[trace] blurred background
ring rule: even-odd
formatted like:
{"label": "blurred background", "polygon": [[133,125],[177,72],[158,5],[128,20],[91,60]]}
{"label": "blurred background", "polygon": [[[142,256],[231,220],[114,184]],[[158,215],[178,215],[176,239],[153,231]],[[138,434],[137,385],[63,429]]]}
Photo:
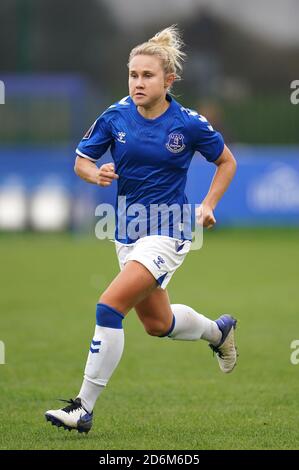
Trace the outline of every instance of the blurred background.
{"label": "blurred background", "polygon": [[[291,104],[291,82],[299,78],[299,31],[298,26],[299,2],[295,0],[280,2],[254,0],[248,4],[234,0],[166,0],[162,1],[114,0],[2,0],[0,6],[0,78],[5,86],[5,104],[0,105],[0,231],[58,231],[71,230],[89,232],[94,223],[94,207],[101,201],[114,202],[115,186],[103,191],[80,182],[73,172],[75,149],[78,142],[99,114],[112,103],[127,95],[127,58],[132,47],[150,37],[159,30],[175,22],[183,32],[188,57],[183,78],[174,91],[177,99],[184,105],[198,111],[209,119],[214,127],[222,132],[239,163],[238,175],[217,210],[219,225],[299,225],[299,105]],[[208,187],[214,168],[197,155],[193,160],[189,173],[187,192],[192,202],[200,202]],[[100,163],[110,160],[107,154]]]}
{"label": "blurred background", "polygon": [[[299,105],[299,91],[290,86],[299,81],[299,0],[252,0],[248,2],[236,0],[0,0],[0,92],[6,90],[0,101],[0,338],[6,356],[0,357],[0,413],[9,418],[1,420],[1,448],[46,449],[172,449],[299,448],[298,365],[290,360],[292,341],[298,339],[299,271]],[[216,209],[217,227],[205,232],[203,249],[191,253],[170,283],[169,292],[172,303],[184,303],[213,319],[225,311],[238,317],[237,344],[240,354],[237,368],[230,377],[224,377],[205,342],[176,342],[149,337],[134,314],[125,319],[126,347],[122,360],[99,404],[94,429],[87,439],[57,432],[43,423],[45,410],[62,405],[54,399],[75,397],[80,385],[94,324],[94,307],[99,296],[118,272],[113,243],[95,238],[95,207],[101,202],[114,202],[116,185],[101,189],[81,181],[73,172],[76,146],[95,119],[109,105],[127,95],[127,60],[131,48],[175,22],[182,30],[188,56],[182,80],[173,91],[178,101],[206,116],[223,135],[238,161],[238,170],[234,181]],[[191,202],[202,202],[216,167],[197,154],[193,159],[188,175],[187,192]],[[108,152],[99,163],[111,160]]]}

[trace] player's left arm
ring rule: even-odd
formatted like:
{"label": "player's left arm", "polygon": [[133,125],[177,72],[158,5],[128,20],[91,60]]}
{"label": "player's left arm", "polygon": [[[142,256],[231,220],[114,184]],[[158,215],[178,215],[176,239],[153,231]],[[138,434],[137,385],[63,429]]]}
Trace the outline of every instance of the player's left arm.
{"label": "player's left arm", "polygon": [[205,198],[202,203],[202,214],[200,218],[204,227],[211,228],[216,222],[214,214],[214,210],[230,184],[235,174],[237,165],[236,161],[232,153],[225,144],[223,151],[219,157],[214,162],[217,168],[209,190]]}

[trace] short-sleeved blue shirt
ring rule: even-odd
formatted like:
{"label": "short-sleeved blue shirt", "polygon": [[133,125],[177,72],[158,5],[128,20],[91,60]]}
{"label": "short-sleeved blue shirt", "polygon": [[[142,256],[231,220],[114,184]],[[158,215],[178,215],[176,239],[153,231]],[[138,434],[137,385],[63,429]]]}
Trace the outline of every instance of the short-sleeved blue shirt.
{"label": "short-sleeved blue shirt", "polygon": [[[80,156],[96,162],[106,151],[110,147],[112,157],[115,164],[115,172],[119,175],[117,196],[125,196],[125,214],[123,204],[121,210],[116,219],[116,240],[125,243],[132,243],[136,240],[119,228],[118,220],[120,216],[125,216],[125,223],[127,227],[137,215],[130,215],[130,207],[134,204],[142,204],[146,211],[147,223],[147,232],[142,235],[154,234],[149,230],[151,214],[149,206],[166,204],[168,207],[174,204],[182,208],[188,204],[185,189],[188,169],[195,151],[199,151],[209,162],[214,162],[223,152],[224,142],[220,133],[214,130],[208,121],[198,113],[182,106],[168,94],[166,97],[170,104],[167,110],[161,115],[154,119],[144,118],[138,111],[133,101],[129,96],[122,99],[108,108],[95,122],[87,132],[79,144],[76,153]],[[183,221],[174,216],[169,221],[169,236],[184,239],[190,239],[190,232],[183,228],[179,237],[174,235],[172,229]],[[157,234],[164,234],[161,230],[160,220],[155,229]],[[116,206],[116,214],[118,209],[118,200]]]}

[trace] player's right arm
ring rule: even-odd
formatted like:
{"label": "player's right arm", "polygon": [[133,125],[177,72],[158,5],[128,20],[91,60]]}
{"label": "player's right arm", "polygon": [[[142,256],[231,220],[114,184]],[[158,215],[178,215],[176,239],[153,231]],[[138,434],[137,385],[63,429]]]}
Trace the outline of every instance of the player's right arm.
{"label": "player's right arm", "polygon": [[114,164],[112,163],[103,164],[99,169],[94,162],[83,157],[77,156],[75,163],[74,170],[77,175],[85,181],[91,183],[99,185],[104,187],[110,185],[113,181],[113,180],[118,178],[118,176],[114,170]]}
{"label": "player's right arm", "polygon": [[110,123],[111,113],[106,111],[92,125],[81,140],[76,150],[77,156],[75,163],[74,171],[79,177],[88,182],[102,186],[108,186],[119,176],[115,173],[114,164],[112,163],[107,163],[99,167],[95,164],[107,150],[113,141]]}

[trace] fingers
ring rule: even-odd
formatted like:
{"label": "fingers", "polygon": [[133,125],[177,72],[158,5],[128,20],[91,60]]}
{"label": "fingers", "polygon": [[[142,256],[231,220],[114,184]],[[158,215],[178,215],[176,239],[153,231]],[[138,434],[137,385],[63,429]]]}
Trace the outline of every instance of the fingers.
{"label": "fingers", "polygon": [[207,214],[204,218],[203,222],[203,226],[209,229],[213,227],[215,225],[216,221],[215,217],[211,214]]}
{"label": "fingers", "polygon": [[114,174],[116,173],[108,172],[101,172],[98,174],[99,178],[101,178],[104,182],[105,180],[108,181],[108,180],[111,181],[115,179],[118,179],[118,175]]}
{"label": "fingers", "polygon": [[204,217],[203,226],[204,227],[208,229],[212,228],[216,223],[216,219],[214,217],[208,216],[205,219]]}
{"label": "fingers", "polygon": [[114,165],[110,164],[106,164],[108,165],[103,165],[99,170],[99,176],[103,178],[113,179],[117,179],[118,177],[118,176],[114,171]]}
{"label": "fingers", "polygon": [[205,228],[209,229],[213,227],[216,223],[216,220],[213,213],[213,210],[208,207],[205,207],[201,206],[197,209],[196,214],[196,220],[198,225],[202,225]]}
{"label": "fingers", "polygon": [[97,184],[101,186],[109,186],[113,181],[114,180],[119,178],[119,177],[114,171],[114,164],[112,163],[108,163],[110,164],[105,164],[100,167],[97,174]]}

